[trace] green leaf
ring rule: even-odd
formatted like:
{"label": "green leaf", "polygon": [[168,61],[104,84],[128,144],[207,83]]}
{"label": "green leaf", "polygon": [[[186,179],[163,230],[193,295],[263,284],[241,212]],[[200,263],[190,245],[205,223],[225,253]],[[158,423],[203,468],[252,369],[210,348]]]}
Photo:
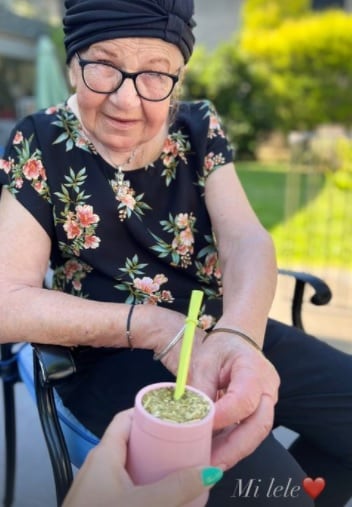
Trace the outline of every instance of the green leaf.
{"label": "green leaf", "polygon": [[64,132],[58,136],[53,142],[53,144],[58,144],[67,140],[68,138],[68,134],[65,132]]}

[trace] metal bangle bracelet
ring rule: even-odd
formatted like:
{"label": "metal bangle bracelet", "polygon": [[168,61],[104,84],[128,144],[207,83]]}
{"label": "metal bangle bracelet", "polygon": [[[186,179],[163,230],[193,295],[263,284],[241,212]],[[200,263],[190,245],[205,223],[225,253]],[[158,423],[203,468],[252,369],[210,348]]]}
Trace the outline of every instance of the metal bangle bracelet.
{"label": "metal bangle bracelet", "polygon": [[228,328],[214,328],[214,329],[207,333],[203,339],[203,342],[212,334],[220,332],[233,334],[238,336],[245,340],[246,341],[259,351],[262,352],[262,350],[255,340],[241,330]]}
{"label": "metal bangle bracelet", "polygon": [[156,361],[160,360],[164,357],[165,357],[168,352],[179,342],[182,337],[185,329],[184,325],[181,329],[170,342],[166,345],[164,349],[163,349],[157,354],[153,354],[153,359]]}

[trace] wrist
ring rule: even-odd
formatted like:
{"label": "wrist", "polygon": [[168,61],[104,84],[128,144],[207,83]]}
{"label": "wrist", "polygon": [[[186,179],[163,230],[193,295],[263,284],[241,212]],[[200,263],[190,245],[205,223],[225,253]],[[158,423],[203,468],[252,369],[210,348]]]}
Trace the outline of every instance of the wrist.
{"label": "wrist", "polygon": [[[133,309],[130,321],[130,338],[134,348],[139,348],[153,350],[156,354],[161,352],[166,346],[181,329],[185,323],[185,316],[175,311],[149,304],[137,304]],[[127,320],[125,320],[125,334],[127,331]],[[127,340],[125,335],[125,345],[128,346]],[[127,319],[129,309],[124,317]]]}

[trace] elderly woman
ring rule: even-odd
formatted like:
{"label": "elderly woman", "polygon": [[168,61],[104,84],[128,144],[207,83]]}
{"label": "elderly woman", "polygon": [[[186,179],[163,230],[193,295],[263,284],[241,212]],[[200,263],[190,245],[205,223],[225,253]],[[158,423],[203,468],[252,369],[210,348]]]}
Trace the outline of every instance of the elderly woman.
{"label": "elderly woman", "polygon": [[[132,405],[136,390],[151,382],[174,379],[181,342],[173,339],[182,329],[191,291],[200,288],[206,295],[196,334],[189,382],[217,399],[212,463],[226,470],[223,480],[212,489],[208,506],[241,505],[268,505],[279,500],[268,492],[272,480],[286,492],[285,505],[312,506],[312,502],[302,489],[303,470],[270,433],[273,423],[290,426],[347,466],[352,462],[351,444],[347,444],[351,423],[352,370],[350,358],[316,340],[267,318],[276,285],[276,266],[272,241],[251,209],[234,169],[233,155],[214,107],[209,102],[179,103],[176,98],[182,76],[193,49],[193,0],[67,0],[64,27],[69,75],[74,92],[67,102],[27,117],[15,128],[0,164],[0,181],[3,185],[0,210],[0,313],[3,341],[33,341],[71,346],[79,368],[75,378],[59,389],[64,402],[89,429],[100,437],[115,413]],[[53,272],[53,291],[42,288],[49,261]],[[281,378],[280,397],[273,417],[278,396],[279,374]]]}

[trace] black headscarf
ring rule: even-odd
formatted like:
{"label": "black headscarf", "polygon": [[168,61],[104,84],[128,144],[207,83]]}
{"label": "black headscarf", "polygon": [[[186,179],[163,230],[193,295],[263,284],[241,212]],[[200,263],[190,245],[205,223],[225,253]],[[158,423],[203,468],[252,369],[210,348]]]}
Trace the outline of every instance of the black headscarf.
{"label": "black headscarf", "polygon": [[149,37],[158,38],[175,45],[179,48],[186,63],[192,54],[195,39],[192,30],[195,25],[193,18],[194,6],[193,0],[65,0],[66,12],[63,21],[67,62],[70,61],[75,52],[99,41],[117,38],[130,37]]}

